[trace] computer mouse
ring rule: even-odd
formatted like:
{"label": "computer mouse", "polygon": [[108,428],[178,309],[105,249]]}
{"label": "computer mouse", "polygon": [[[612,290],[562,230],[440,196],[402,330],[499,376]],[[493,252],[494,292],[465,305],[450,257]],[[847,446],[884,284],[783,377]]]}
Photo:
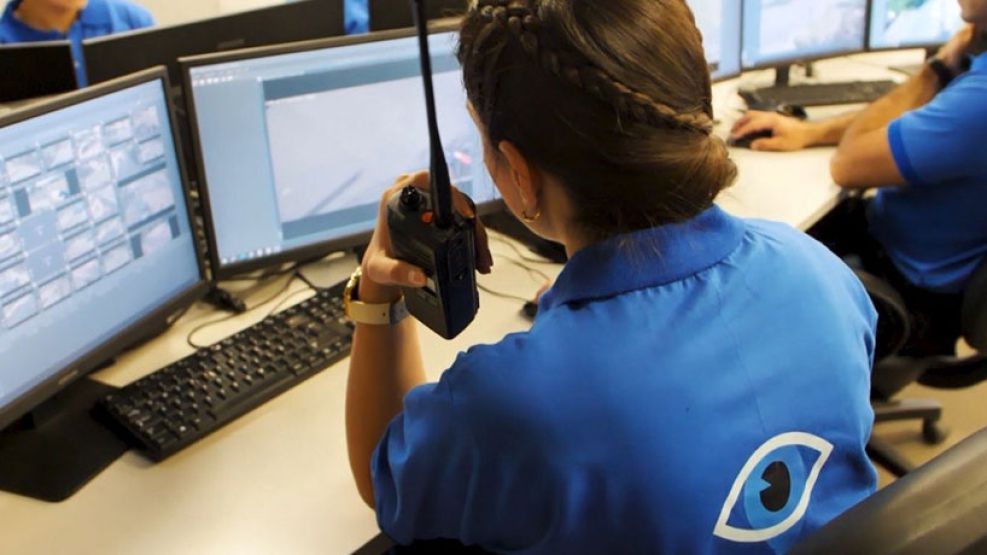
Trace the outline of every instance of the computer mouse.
{"label": "computer mouse", "polygon": [[765,129],[749,133],[737,138],[730,138],[727,142],[728,145],[732,147],[749,149],[754,141],[764,138],[769,138],[773,137],[773,131],[769,129]]}

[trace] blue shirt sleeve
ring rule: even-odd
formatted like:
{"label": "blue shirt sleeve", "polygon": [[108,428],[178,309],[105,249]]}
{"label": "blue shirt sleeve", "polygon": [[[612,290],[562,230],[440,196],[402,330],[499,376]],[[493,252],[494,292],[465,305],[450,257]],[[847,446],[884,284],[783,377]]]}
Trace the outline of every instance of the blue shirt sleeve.
{"label": "blue shirt sleeve", "polygon": [[[468,354],[462,355],[438,383],[417,387],[406,396],[403,412],[391,422],[372,457],[371,470],[378,524],[387,535],[399,543],[408,544],[416,540],[452,539],[494,550],[515,550],[537,544],[551,530],[557,512],[550,509],[552,501],[558,499],[557,486],[546,472],[542,444],[533,444],[530,434],[530,420],[517,416],[518,410],[504,394],[495,392],[498,388],[489,371],[497,359],[489,350],[474,348]],[[526,427],[504,425],[513,418],[529,423]]]}
{"label": "blue shirt sleeve", "polygon": [[978,75],[967,77],[941,92],[925,106],[905,114],[890,124],[888,128],[888,138],[893,158],[900,173],[912,185],[934,184],[987,173],[983,149],[987,136],[987,98],[982,94],[987,86],[987,78]]}
{"label": "blue shirt sleeve", "polygon": [[406,544],[418,539],[455,538],[463,537],[462,523],[465,508],[471,501],[470,477],[477,455],[467,432],[455,412],[449,380],[416,388],[407,395],[403,412],[391,423],[373,455],[372,468],[376,512],[381,529],[398,542]]}
{"label": "blue shirt sleeve", "polygon": [[141,6],[135,4],[130,6],[129,13],[130,24],[132,25],[132,29],[139,29],[151,27],[155,25],[155,22],[152,15],[148,10]]}

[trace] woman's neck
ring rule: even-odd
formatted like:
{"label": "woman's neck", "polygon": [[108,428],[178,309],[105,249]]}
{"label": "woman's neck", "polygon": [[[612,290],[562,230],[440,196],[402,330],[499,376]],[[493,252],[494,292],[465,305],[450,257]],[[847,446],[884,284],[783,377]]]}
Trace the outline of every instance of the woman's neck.
{"label": "woman's neck", "polygon": [[53,7],[42,2],[31,0],[23,0],[15,10],[16,17],[26,25],[40,31],[57,31],[65,35],[75,21],[80,10],[76,8],[63,8]]}

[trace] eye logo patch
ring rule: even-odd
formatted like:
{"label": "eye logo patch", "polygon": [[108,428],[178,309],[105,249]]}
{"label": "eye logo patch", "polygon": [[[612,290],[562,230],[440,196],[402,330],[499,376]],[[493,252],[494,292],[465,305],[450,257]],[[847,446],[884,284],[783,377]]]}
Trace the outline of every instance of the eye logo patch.
{"label": "eye logo patch", "polygon": [[814,435],[800,432],[791,432],[774,437],[761,445],[746,462],[732,485],[714,530],[714,535],[727,540],[744,543],[769,541],[780,536],[800,522],[806,513],[815,484],[833,449],[832,444]]}

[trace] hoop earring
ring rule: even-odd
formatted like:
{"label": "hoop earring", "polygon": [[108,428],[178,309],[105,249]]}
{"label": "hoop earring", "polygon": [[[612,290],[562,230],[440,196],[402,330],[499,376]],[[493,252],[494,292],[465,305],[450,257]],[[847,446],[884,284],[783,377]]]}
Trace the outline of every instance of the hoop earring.
{"label": "hoop earring", "polygon": [[542,213],[542,209],[539,209],[534,216],[527,216],[526,210],[522,210],[522,218],[525,222],[529,223],[533,223],[537,221],[541,217]]}
{"label": "hoop earring", "polygon": [[[534,216],[528,216],[526,211],[526,207],[523,207],[521,214],[523,220],[528,223],[534,223],[542,216],[542,211],[540,207]],[[515,173],[515,185],[520,197],[523,205],[525,203],[524,199],[524,195],[520,187],[517,183],[518,179]]]}

